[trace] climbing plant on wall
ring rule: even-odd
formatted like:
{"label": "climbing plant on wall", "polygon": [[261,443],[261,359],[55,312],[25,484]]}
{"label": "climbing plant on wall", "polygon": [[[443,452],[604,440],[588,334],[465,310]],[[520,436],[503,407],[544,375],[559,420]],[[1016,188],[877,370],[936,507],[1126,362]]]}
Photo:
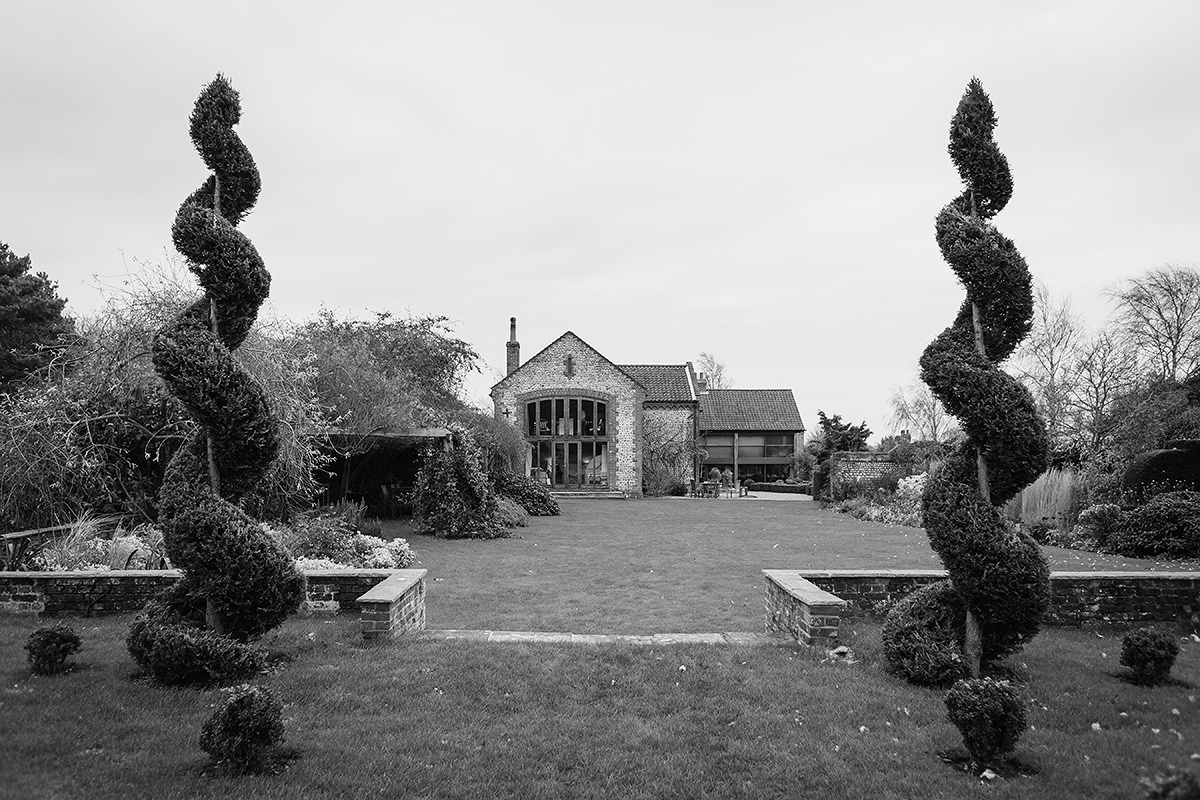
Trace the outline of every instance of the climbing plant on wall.
{"label": "climbing plant on wall", "polygon": [[182,581],[148,607],[131,630],[128,643],[134,659],[162,681],[180,683],[211,680],[253,672],[262,659],[247,642],[281,623],[303,601],[304,579],[285,550],[239,506],[266,472],[280,443],[264,389],[239,365],[233,353],[245,339],[269,290],[270,276],[252,243],[236,227],[256,202],[260,187],[259,174],[250,154],[232,128],[240,120],[240,97],[220,74],[198,97],[191,118],[191,138],[212,175],[180,206],[172,230],[174,245],[187,259],[205,294],[155,335],[152,347],[154,368],[200,427],[170,462],[160,494],[160,520],[170,561],[185,572]]}
{"label": "climbing plant on wall", "polygon": [[950,413],[957,417],[968,438],[927,482],[922,502],[929,540],[948,570],[949,580],[921,589],[897,605],[888,616],[883,633],[885,655],[893,671],[919,683],[943,683],[1015,652],[1037,632],[1049,603],[1049,571],[1044,555],[1031,538],[1007,525],[999,508],[1046,468],[1049,442],[1029,391],[998,367],[1029,332],[1034,307],[1030,274],[1018,250],[989,222],[1011,198],[1013,184],[1007,161],[991,137],[997,120],[990,100],[977,79],[971,79],[951,123],[949,154],[965,184],[964,192],[942,209],[936,220],[936,237],[943,256],[968,292],[954,322],[927,347],[920,360],[922,377]]}

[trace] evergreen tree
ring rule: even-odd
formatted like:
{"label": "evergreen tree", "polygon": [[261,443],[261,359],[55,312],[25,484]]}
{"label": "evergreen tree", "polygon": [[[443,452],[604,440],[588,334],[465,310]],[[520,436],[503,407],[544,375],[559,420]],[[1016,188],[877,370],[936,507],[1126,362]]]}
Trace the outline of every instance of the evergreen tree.
{"label": "evergreen tree", "polygon": [[952,120],[949,153],[967,188],[940,212],[936,222],[937,240],[943,256],[968,291],[954,323],[930,344],[921,357],[922,377],[949,412],[959,419],[967,439],[927,482],[922,503],[929,540],[950,573],[950,580],[924,588],[899,603],[888,616],[883,635],[885,653],[891,669],[916,682],[939,683],[958,677],[964,669],[976,676],[982,666],[1016,651],[1037,632],[1050,601],[1049,572],[1044,554],[1028,535],[1010,530],[1002,514],[1003,505],[1044,470],[1048,460],[1048,438],[1030,391],[998,367],[1029,332],[1034,308],[1030,273],[1015,246],[988,221],[1006,205],[1013,191],[1008,162],[991,138],[997,117],[978,79],[971,79]]}
{"label": "evergreen tree", "polygon": [[0,347],[0,394],[7,394],[23,379],[45,366],[53,355],[50,347],[75,329],[72,320],[61,315],[66,301],[57,295],[57,285],[43,272],[32,273],[30,256],[17,257],[4,242],[0,242]]}
{"label": "evergreen tree", "polygon": [[171,460],[160,493],[159,518],[170,560],[184,571],[184,578],[137,621],[129,636],[129,649],[138,662],[162,681],[175,682],[241,677],[261,663],[261,653],[245,643],[279,625],[304,599],[304,578],[280,543],[265,533],[241,506],[266,473],[279,447],[279,434],[264,390],[232,354],[246,338],[269,291],[270,276],[252,243],[235,227],[256,203],[260,188],[259,173],[247,149],[231,128],[240,120],[239,96],[220,75],[198,97],[191,119],[191,140],[214,174],[181,205],[172,230],[175,247],[184,254],[206,294],[157,332],[152,345],[154,368],[199,426],[196,432]]}

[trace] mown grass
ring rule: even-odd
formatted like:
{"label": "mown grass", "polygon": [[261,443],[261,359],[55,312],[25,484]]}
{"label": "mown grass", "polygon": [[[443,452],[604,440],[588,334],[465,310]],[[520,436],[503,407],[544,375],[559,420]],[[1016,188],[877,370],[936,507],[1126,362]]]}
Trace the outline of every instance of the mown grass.
{"label": "mown grass", "polygon": [[[402,523],[385,523],[385,535],[408,537],[422,567],[428,569],[427,621],[431,628],[562,631],[581,633],[627,633],[757,631],[763,627],[763,569],[939,569],[941,564],[922,529],[861,521],[805,501],[692,500],[680,497],[621,501],[564,500],[560,517],[535,517],[511,538],[490,540],[450,540],[411,535]],[[1172,564],[1046,547],[1052,570],[1170,569]]]}
{"label": "mown grass", "polygon": [[1184,642],[1172,685],[1150,689],[1118,680],[1119,635],[1113,631],[1049,630],[1009,665],[1029,686],[1032,726],[1018,746],[1018,770],[986,787],[942,761],[938,753],[961,747],[937,690],[913,689],[880,669],[877,627],[856,628],[847,638],[861,661],[851,665],[825,661],[821,652],[787,647],[512,645],[406,638],[378,645],[361,641],[352,617],[293,619],[267,641],[287,662],[261,679],[285,698],[286,745],[296,756],[279,774],[236,779],[211,768],[197,744],[217,691],[162,689],[135,678],[122,642],[129,619],[73,620],[86,642],[71,673],[51,678],[33,677],[20,648],[35,620],[0,618],[0,786],[5,796],[28,798],[353,798],[380,797],[494,798],[625,797],[633,798],[762,797],[879,798],[1124,798],[1140,796],[1136,781],[1170,764],[1185,765],[1200,748],[1200,644]]}

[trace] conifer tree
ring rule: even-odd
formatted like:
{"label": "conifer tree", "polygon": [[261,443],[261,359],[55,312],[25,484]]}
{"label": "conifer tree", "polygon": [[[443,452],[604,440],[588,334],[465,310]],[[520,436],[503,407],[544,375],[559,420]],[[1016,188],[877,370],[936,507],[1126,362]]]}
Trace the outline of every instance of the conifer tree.
{"label": "conifer tree", "polygon": [[75,328],[72,320],[62,316],[66,301],[58,296],[56,284],[43,272],[32,272],[30,256],[19,257],[0,241],[0,395],[9,392],[18,382],[46,365],[52,352],[47,348]]}
{"label": "conifer tree", "polygon": [[1049,456],[1046,432],[1029,391],[998,367],[1029,332],[1034,305],[1030,274],[1018,250],[989,222],[1011,198],[1013,186],[1007,160],[992,139],[997,117],[978,79],[971,79],[951,123],[949,153],[966,187],[937,217],[936,233],[940,251],[968,292],[954,322],[927,347],[920,360],[923,379],[950,413],[957,417],[968,438],[927,483],[922,502],[929,540],[950,574],[949,580],[921,589],[894,607],[884,626],[884,650],[891,669],[918,683],[943,683],[966,671],[976,676],[982,667],[1015,651],[1038,632],[1050,598],[1048,562],[1035,541],[1022,532],[1011,530],[1000,511],[1005,503],[1044,470]]}
{"label": "conifer tree", "polygon": [[304,581],[289,554],[239,506],[266,472],[280,442],[264,389],[239,365],[232,352],[245,340],[269,291],[270,276],[252,243],[236,227],[258,199],[260,178],[252,157],[232,128],[240,120],[240,97],[220,74],[199,96],[191,117],[191,139],[213,175],[180,206],[172,230],[174,245],[184,255],[206,294],[156,334],[152,348],[154,368],[199,425],[198,431],[176,454],[168,468],[160,494],[160,522],[169,559],[185,573],[179,584],[150,606],[131,631],[128,644],[136,660],[161,679],[176,682],[231,677],[253,670],[259,659],[245,643],[280,624],[303,601]]}

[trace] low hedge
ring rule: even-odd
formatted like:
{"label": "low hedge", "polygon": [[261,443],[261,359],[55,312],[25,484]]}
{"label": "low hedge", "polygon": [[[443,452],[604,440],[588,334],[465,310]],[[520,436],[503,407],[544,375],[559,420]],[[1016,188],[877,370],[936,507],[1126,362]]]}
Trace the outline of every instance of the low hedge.
{"label": "low hedge", "polygon": [[766,483],[752,483],[748,486],[748,490],[754,492],[768,492],[798,494],[809,494],[810,490],[809,484]]}

